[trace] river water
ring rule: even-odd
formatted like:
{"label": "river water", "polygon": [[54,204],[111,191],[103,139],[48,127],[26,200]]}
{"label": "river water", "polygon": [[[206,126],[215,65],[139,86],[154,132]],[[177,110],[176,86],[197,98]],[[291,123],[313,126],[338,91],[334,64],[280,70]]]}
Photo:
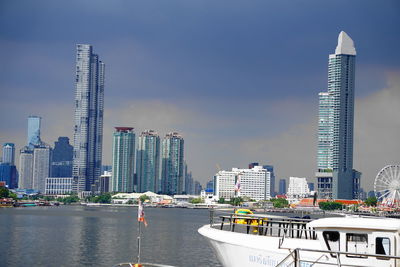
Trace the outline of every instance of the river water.
{"label": "river water", "polygon": [[[109,267],[118,263],[136,261],[137,251],[137,208],[131,207],[113,207],[62,206],[54,207],[0,208],[0,266],[105,266]],[[209,222],[209,214],[207,210],[170,208],[147,208],[145,210],[148,227],[142,227],[142,262],[162,263],[177,266],[221,266],[207,241],[196,231],[199,227]]]}

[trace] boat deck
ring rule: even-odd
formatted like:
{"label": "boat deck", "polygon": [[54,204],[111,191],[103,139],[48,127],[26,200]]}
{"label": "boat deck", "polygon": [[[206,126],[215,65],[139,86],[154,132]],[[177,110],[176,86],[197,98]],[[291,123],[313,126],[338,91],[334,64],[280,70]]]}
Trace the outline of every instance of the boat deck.
{"label": "boat deck", "polygon": [[264,236],[287,237],[294,238],[315,240],[317,237],[314,228],[308,227],[308,223],[313,219],[292,218],[281,216],[258,214],[239,215],[234,213],[229,213],[218,211],[217,213],[215,210],[210,212],[210,223],[211,227],[219,230],[237,232],[249,234],[254,234]]}

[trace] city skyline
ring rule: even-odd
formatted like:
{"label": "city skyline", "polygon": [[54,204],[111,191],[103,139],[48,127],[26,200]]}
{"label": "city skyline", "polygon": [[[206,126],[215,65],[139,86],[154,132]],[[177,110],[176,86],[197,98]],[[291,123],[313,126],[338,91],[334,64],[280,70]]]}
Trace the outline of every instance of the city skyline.
{"label": "city skyline", "polygon": [[[41,128],[41,138],[50,144],[60,136],[68,136],[72,141],[74,98],[74,46],[78,43],[90,43],[107,63],[105,102],[104,148],[103,159],[105,164],[111,164],[111,148],[113,126],[130,125],[140,130],[156,129],[160,134],[177,131],[185,137],[185,157],[195,178],[204,184],[216,173],[215,163],[226,169],[233,167],[244,168],[247,162],[267,162],[274,165],[277,179],[295,176],[313,178],[316,167],[318,97],[317,93],[323,91],[327,83],[326,55],[332,52],[338,33],[344,29],[356,42],[358,52],[356,77],[354,167],[363,173],[362,186],[368,191],[377,172],[386,164],[398,163],[400,147],[397,137],[400,130],[399,112],[400,90],[400,55],[397,48],[400,44],[397,26],[399,22],[399,3],[395,1],[355,1],[350,3],[342,1],[322,3],[311,1],[291,5],[258,2],[246,4],[235,1],[184,5],[176,1],[153,6],[147,3],[124,4],[118,0],[111,5],[104,1],[83,5],[73,1],[61,4],[63,20],[51,12],[57,7],[50,1],[39,1],[35,4],[23,2],[2,4],[0,23],[1,55],[4,60],[0,86],[3,97],[0,104],[2,114],[13,114],[1,117],[0,143],[15,142],[17,152],[26,144],[26,116],[36,114],[46,121]],[[154,14],[152,21],[140,14]],[[9,24],[17,19],[21,24]],[[77,9],[82,16],[76,16]]]}

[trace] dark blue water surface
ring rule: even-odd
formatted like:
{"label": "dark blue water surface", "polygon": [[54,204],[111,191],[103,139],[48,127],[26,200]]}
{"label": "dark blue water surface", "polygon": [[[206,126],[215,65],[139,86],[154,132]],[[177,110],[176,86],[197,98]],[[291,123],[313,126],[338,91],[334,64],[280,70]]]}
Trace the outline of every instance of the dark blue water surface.
{"label": "dark blue water surface", "polygon": [[[96,207],[74,206],[52,207],[0,208],[0,266],[112,266],[118,263],[135,261],[137,256],[137,208],[131,207]],[[209,222],[208,210],[204,210],[169,208],[145,208],[148,227],[142,227],[142,261],[147,262],[168,264],[178,266],[221,266],[208,243],[197,231],[199,227]]]}

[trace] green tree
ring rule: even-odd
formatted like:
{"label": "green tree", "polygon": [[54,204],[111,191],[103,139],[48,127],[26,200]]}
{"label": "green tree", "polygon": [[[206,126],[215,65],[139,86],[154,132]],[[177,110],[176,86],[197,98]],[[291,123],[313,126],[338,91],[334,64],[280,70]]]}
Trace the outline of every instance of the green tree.
{"label": "green tree", "polygon": [[343,209],[343,204],[342,204],[338,202],[335,202],[329,201],[327,202],[320,202],[319,205],[320,209],[325,210],[339,210]]}
{"label": "green tree", "polygon": [[190,199],[190,203],[192,204],[196,204],[203,203],[203,199],[201,198],[192,198],[194,199]]}
{"label": "green tree", "polygon": [[96,202],[101,203],[111,203],[111,197],[112,197],[110,193],[104,193],[106,194],[102,194],[97,197]]}
{"label": "green tree", "polygon": [[284,198],[276,198],[269,200],[273,203],[273,207],[276,208],[285,208],[289,206],[289,202]]}
{"label": "green tree", "polygon": [[8,189],[9,188],[4,187],[0,187],[0,197],[3,198],[9,198],[10,192]]}
{"label": "green tree", "polygon": [[368,197],[365,201],[364,203],[368,206],[371,206],[376,207],[377,205],[377,198],[374,196],[370,197]]}
{"label": "green tree", "polygon": [[43,200],[48,201],[53,201],[54,199],[54,197],[50,196],[45,196],[44,195]]}
{"label": "green tree", "polygon": [[218,203],[223,204],[225,203],[225,200],[222,196],[220,199],[219,197]]}
{"label": "green tree", "polygon": [[150,200],[150,199],[147,195],[143,194],[144,195],[141,195],[139,199],[140,199],[143,204],[146,200]]}
{"label": "green tree", "polygon": [[17,195],[9,190],[8,188],[4,187],[0,187],[0,198],[13,198],[15,200],[17,199]]}
{"label": "green tree", "polygon": [[62,202],[65,204],[70,204],[75,203],[80,201],[79,197],[75,194],[72,194],[68,196],[61,199],[61,203]]}
{"label": "green tree", "polygon": [[243,200],[241,197],[233,197],[235,198],[231,198],[230,203],[231,205],[238,206],[242,204]]}

